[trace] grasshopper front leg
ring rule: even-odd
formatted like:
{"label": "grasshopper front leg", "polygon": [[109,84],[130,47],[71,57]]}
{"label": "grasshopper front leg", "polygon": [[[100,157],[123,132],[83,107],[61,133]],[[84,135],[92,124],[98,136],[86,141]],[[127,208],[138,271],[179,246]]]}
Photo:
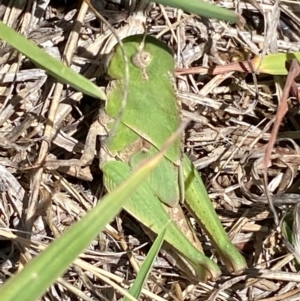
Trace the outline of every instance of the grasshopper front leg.
{"label": "grasshopper front leg", "polygon": [[[43,163],[43,167],[52,170],[58,169],[60,172],[68,174],[79,178],[84,180],[91,181],[93,178],[90,172],[89,168],[95,156],[96,149],[96,145],[97,137],[106,135],[107,132],[103,133],[103,127],[99,120],[99,113],[95,118],[89,129],[86,139],[81,157],[78,159],[61,160],[59,159],[55,160],[51,159],[52,160],[47,160]],[[36,167],[41,167],[37,165],[38,166],[31,166],[31,168]]]}
{"label": "grasshopper front leg", "polygon": [[185,194],[186,202],[185,204],[189,211],[194,217],[203,227],[214,245],[229,271],[239,273],[243,271],[247,266],[246,262],[244,258],[231,242],[220,221],[213,207],[198,171],[188,157],[185,154],[183,162],[183,169],[185,181]]}

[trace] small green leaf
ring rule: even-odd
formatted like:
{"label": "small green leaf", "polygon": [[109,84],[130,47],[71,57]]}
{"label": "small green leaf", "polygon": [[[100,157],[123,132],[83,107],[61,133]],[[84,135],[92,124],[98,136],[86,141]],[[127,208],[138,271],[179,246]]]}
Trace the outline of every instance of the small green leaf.
{"label": "small green leaf", "polygon": [[285,75],[289,72],[288,71],[286,67],[286,63],[287,61],[291,61],[292,59],[296,59],[300,62],[300,52],[297,52],[293,53],[282,53],[270,54],[266,55],[261,58],[260,56],[256,57],[252,60],[253,70],[258,72],[259,73],[264,73],[274,75]]}

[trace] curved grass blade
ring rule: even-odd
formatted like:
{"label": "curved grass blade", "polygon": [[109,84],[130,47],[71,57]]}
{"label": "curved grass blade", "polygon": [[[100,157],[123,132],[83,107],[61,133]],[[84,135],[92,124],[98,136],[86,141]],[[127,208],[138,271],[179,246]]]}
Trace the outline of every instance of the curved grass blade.
{"label": "curved grass blade", "polygon": [[42,68],[46,70],[46,72],[58,80],[59,82],[64,83],[69,85],[75,89],[85,94],[95,98],[99,98],[105,100],[106,96],[104,92],[97,86],[88,79],[77,73],[67,66],[44,51],[32,42],[21,35],[0,21],[0,38],[16,49],[30,59],[33,63]]}
{"label": "curved grass blade", "polygon": [[141,163],[139,167],[127,180],[117,187],[109,194],[105,196],[101,202],[91,211],[78,222],[66,230],[64,234],[55,241],[51,243],[47,249],[30,261],[22,271],[9,279],[0,289],[1,301],[11,301],[20,300],[20,295],[23,301],[29,301],[36,300],[43,295],[46,290],[68,267],[88,245],[101,230],[110,222],[113,217],[117,215],[121,208],[137,189],[139,185],[143,183],[147,177],[156,167],[165,154],[168,148],[177,138],[180,133],[183,129],[181,126],[168,140],[160,152],[150,159]]}

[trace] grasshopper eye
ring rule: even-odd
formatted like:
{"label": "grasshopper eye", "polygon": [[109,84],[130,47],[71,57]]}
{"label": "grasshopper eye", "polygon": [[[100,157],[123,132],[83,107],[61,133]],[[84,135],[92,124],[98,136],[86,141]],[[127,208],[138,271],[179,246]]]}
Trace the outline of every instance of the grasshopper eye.
{"label": "grasshopper eye", "polygon": [[131,59],[132,63],[138,68],[143,69],[149,66],[150,63],[152,59],[152,55],[148,52],[144,51],[139,51],[133,55]]}

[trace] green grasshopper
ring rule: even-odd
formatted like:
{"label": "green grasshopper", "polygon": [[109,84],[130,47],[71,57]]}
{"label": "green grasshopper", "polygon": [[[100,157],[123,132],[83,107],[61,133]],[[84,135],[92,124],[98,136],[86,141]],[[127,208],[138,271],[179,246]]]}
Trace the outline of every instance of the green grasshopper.
{"label": "green grasshopper", "polygon": [[[180,125],[179,107],[176,99],[173,74],[174,64],[173,54],[166,44],[150,36],[134,35],[123,40],[125,54],[129,60],[129,72],[130,78],[127,101],[120,121],[113,134],[107,138],[101,151],[101,166],[104,176],[104,184],[108,191],[112,190],[126,179],[140,162],[159,151],[163,144]],[[185,205],[198,222],[202,225],[229,271],[238,273],[243,271],[246,267],[246,263],[243,257],[230,241],[215,212],[199,174],[188,157],[182,154],[181,147],[180,137],[168,150],[162,163],[153,173],[149,180],[139,187],[124,209],[130,214],[157,234],[171,218],[168,214],[163,204],[170,206],[176,206],[183,195],[185,196]],[[124,73],[125,67],[121,48],[118,44],[108,66],[108,74],[113,79],[107,93],[107,102],[104,111],[100,115],[100,122],[106,129],[108,135],[119,116],[124,90]],[[207,279],[217,279],[221,273],[220,269],[217,264],[208,258],[194,247],[176,225],[175,222],[170,222],[165,238],[168,243],[189,262],[203,281]],[[184,185],[184,194],[180,190]],[[110,160],[104,160],[105,156]]]}

